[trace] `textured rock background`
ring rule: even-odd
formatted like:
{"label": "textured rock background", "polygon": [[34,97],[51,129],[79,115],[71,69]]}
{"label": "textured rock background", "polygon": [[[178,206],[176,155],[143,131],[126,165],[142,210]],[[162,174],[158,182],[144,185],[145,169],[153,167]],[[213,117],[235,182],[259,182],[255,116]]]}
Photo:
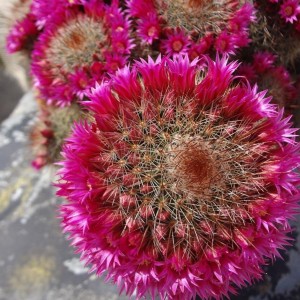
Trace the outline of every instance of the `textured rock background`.
{"label": "textured rock background", "polygon": [[[0,125],[0,269],[0,300],[118,300],[127,299],[127,297],[119,296],[117,289],[112,285],[88,273],[86,268],[80,262],[78,256],[73,254],[73,249],[69,247],[65,237],[61,233],[56,211],[61,200],[54,197],[55,189],[51,185],[55,172],[54,168],[45,168],[39,172],[32,169],[30,165],[30,151],[27,136],[28,131],[35,119],[36,106],[32,96],[29,92],[22,99],[12,115]],[[300,220],[293,225],[297,228],[293,234],[296,239],[295,243],[288,251],[282,252],[284,260],[277,260],[273,266],[265,268],[264,280],[249,288],[243,289],[237,297],[232,296],[231,299],[246,300],[271,300],[288,299],[293,300],[300,299],[300,235]]]}
{"label": "textured rock background", "polygon": [[23,93],[22,89],[14,79],[6,74],[1,66],[1,60],[0,63],[0,123],[6,118],[7,118],[17,104]]}
{"label": "textured rock background", "polygon": [[30,151],[28,146],[27,133],[33,122],[35,117],[36,106],[31,94],[27,94],[22,99],[12,115],[1,124],[0,129],[0,234],[0,300],[106,300],[127,299],[119,296],[116,288],[110,284],[105,284],[103,280],[96,279],[94,275],[90,275],[69,247],[65,238],[61,233],[56,213],[59,200],[54,197],[55,191],[51,184],[54,178],[54,169],[46,168],[39,172],[33,170],[30,164]]}

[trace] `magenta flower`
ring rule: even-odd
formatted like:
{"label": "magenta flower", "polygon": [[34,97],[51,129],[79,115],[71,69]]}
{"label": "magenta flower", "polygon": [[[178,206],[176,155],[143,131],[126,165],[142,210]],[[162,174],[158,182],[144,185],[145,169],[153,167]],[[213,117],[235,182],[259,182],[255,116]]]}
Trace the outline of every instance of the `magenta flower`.
{"label": "magenta flower", "polygon": [[144,19],[139,20],[139,25],[138,34],[142,39],[144,41],[147,43],[151,44],[154,40],[159,38],[160,26],[157,15],[155,14],[148,14],[147,17],[143,18]]}
{"label": "magenta flower", "polygon": [[253,8],[249,3],[247,4],[242,6],[238,11],[239,12],[235,14],[230,18],[229,23],[229,31],[238,33],[242,32],[249,26],[249,22],[255,20],[255,18],[253,14]]}
{"label": "magenta flower", "polygon": [[190,42],[186,35],[181,30],[177,28],[175,31],[171,30],[169,31],[167,39],[162,42],[162,48],[164,49],[164,53],[171,56],[181,54],[185,54],[188,52],[188,48],[190,44]]}
{"label": "magenta flower", "polygon": [[218,52],[223,54],[227,53],[232,54],[234,53],[234,37],[231,35],[230,35],[224,31],[220,33],[220,35],[216,38],[215,43],[215,47]]}
{"label": "magenta flower", "polygon": [[280,10],[279,12],[282,18],[287,22],[294,23],[292,22],[297,21],[297,15],[299,14],[300,10],[299,1],[297,0],[285,0],[281,6],[280,5]]}
{"label": "magenta flower", "polygon": [[7,37],[6,47],[8,52],[11,53],[17,52],[23,50],[29,50],[32,46],[33,42],[36,38],[38,34],[38,30],[35,24],[35,17],[30,13],[28,13],[23,19],[16,22],[12,27]]}
{"label": "magenta flower", "polygon": [[257,73],[261,73],[260,74],[265,72],[274,66],[276,60],[276,56],[269,52],[265,51],[263,52],[259,52],[253,55],[253,65]]}
{"label": "magenta flower", "polygon": [[189,56],[191,60],[192,60],[203,54],[207,53],[213,44],[214,42],[214,38],[212,34],[207,34],[206,36],[202,38],[200,42],[196,44],[192,44],[189,50]]}
{"label": "magenta flower", "polygon": [[291,230],[288,221],[297,209],[299,177],[296,170],[300,162],[299,145],[295,140],[295,129],[290,127],[289,118],[282,118],[283,112],[276,109],[265,96],[266,92],[259,92],[245,81],[240,82],[232,75],[238,63],[229,63],[225,57],[215,62],[208,58],[190,61],[187,57],[178,56],[173,60],[167,58],[137,62],[131,70],[127,67],[117,72],[110,81],[99,84],[91,93],[87,106],[93,114],[94,120],[76,124],[64,147],[61,165],[58,195],[66,198],[68,203],[61,207],[62,225],[85,262],[99,275],[104,274],[130,296],[135,293],[137,300],[148,295],[152,298],[189,300],[197,294],[203,299],[218,298],[256,279],[261,277],[261,266],[280,254],[278,250],[288,244],[289,238],[285,235]]}
{"label": "magenta flower", "polygon": [[[129,37],[129,22],[118,7],[117,1],[114,1],[110,6],[103,4],[103,1],[96,0],[86,2],[84,5],[73,5],[69,7],[63,6],[55,11],[50,20],[47,21],[43,33],[41,34],[32,54],[32,73],[34,77],[35,84],[44,99],[48,99],[49,103],[62,106],[68,105],[78,97],[83,98],[91,86],[94,85],[95,81],[103,79],[111,71],[124,66],[133,46],[131,39]],[[115,57],[113,63],[108,63],[109,58]],[[81,74],[85,71],[85,75]]]}

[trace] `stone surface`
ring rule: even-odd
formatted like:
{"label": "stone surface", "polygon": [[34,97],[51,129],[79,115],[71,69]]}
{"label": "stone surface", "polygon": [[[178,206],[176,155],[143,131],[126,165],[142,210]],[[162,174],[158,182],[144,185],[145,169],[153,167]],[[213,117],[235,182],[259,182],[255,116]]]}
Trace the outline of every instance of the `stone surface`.
{"label": "stone surface", "polygon": [[54,195],[56,190],[51,185],[56,171],[52,168],[45,168],[37,173],[30,165],[30,149],[28,144],[27,135],[29,129],[34,122],[36,107],[31,94],[27,94],[22,99],[13,114],[1,124],[0,129],[0,238],[0,300],[107,300],[128,299],[119,295],[116,287],[88,273],[85,267],[73,253],[73,249],[69,247],[66,238],[62,235],[57,217],[57,208],[60,202]]}
{"label": "stone surface", "polygon": [[[127,297],[119,295],[116,287],[90,274],[80,261],[78,256],[73,254],[73,250],[61,232],[57,215],[57,208],[61,201],[55,197],[55,189],[51,185],[55,172],[54,168],[45,168],[38,172],[30,167],[30,150],[27,137],[28,131],[35,119],[36,107],[31,94],[27,94],[22,99],[12,115],[0,125],[0,263],[0,300],[118,300],[127,299]],[[282,253],[284,259],[276,261],[272,266],[265,268],[264,280],[248,288],[241,290],[238,297],[231,296],[231,299],[242,300],[275,300],[284,299],[293,300],[300,299],[300,235],[300,220],[294,224],[296,229],[293,236],[297,239],[289,250]]]}
{"label": "stone surface", "polygon": [[11,77],[10,77],[5,73],[4,69],[0,66],[0,89],[1,93],[0,98],[0,122],[6,118],[7,118],[17,104],[23,93],[23,92],[17,81]]}

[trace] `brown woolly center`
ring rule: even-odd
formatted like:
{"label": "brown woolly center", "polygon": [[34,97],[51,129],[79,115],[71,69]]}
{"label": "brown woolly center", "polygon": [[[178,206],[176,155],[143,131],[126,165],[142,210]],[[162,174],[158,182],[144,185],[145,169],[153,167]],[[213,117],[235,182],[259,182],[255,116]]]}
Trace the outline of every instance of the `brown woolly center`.
{"label": "brown woolly center", "polygon": [[291,6],[287,6],[284,10],[286,15],[289,16],[291,16],[293,13],[293,8]]}
{"label": "brown woolly center", "polygon": [[178,40],[177,40],[172,43],[172,47],[175,52],[178,52],[182,50],[183,46],[182,42]]}
{"label": "brown woolly center", "polygon": [[198,184],[200,185],[205,182],[209,181],[213,174],[212,160],[210,158],[208,153],[202,150],[196,149],[186,149],[186,152],[181,154],[179,158],[180,162],[179,163],[183,173],[188,174],[190,173],[190,179],[187,181],[194,184]]}
{"label": "brown woolly center", "polygon": [[177,182],[178,192],[188,191],[198,198],[204,197],[205,198],[211,193],[210,190],[211,186],[220,186],[223,181],[221,173],[222,169],[222,166],[218,165],[214,153],[204,141],[193,141],[187,142],[180,139],[175,142],[176,146],[171,146],[168,152],[169,159],[168,160],[169,170],[171,170],[171,175]]}
{"label": "brown woolly center", "polygon": [[85,39],[80,33],[73,31],[75,32],[71,32],[69,36],[67,37],[65,42],[67,46],[75,50],[80,49],[83,47],[84,39]]}
{"label": "brown woolly center", "polygon": [[208,1],[206,0],[189,0],[187,3],[186,1],[184,2],[188,4],[186,5],[190,8],[198,8],[206,4],[206,3],[210,3],[214,2],[211,0]]}

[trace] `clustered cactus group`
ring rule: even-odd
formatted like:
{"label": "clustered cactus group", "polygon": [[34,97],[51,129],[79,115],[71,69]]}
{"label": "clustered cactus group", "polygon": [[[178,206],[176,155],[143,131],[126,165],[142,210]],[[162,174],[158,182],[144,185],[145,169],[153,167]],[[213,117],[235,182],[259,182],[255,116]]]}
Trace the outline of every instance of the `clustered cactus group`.
{"label": "clustered cactus group", "polygon": [[300,57],[300,4],[298,0],[270,0],[262,1],[230,0],[61,0],[16,0],[13,6],[22,10],[14,24],[8,17],[0,16],[7,32],[6,47],[8,52],[23,55],[30,64],[29,76],[39,109],[36,123],[30,135],[34,158],[32,164],[37,170],[49,164],[59,165],[57,187],[57,194],[66,200],[59,210],[63,228],[69,236],[81,257],[98,276],[103,274],[129,296],[187,300],[198,296],[204,299],[221,298],[262,277],[262,267],[275,257],[280,255],[278,251],[289,244],[291,227],[288,222],[298,211],[300,146],[293,124],[293,115],[297,110],[298,86],[297,67]]}

